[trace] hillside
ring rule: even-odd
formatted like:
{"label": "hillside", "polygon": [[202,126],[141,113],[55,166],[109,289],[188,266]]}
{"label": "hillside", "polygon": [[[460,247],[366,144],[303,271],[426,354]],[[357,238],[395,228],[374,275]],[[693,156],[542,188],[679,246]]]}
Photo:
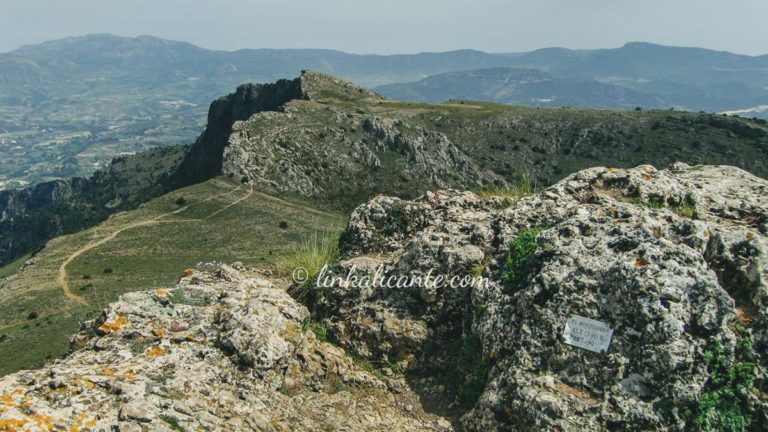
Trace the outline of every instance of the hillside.
{"label": "hillside", "polygon": [[[113,157],[154,148],[192,143],[205,123],[207,103],[243,82],[272,82],[307,69],[332,74],[367,87],[413,82],[444,73],[477,69],[514,68],[537,69],[551,76],[553,80],[526,86],[523,94],[510,101],[528,105],[543,105],[542,100],[557,99],[550,104],[603,108],[619,107],[670,108],[695,111],[733,111],[745,116],[766,116],[763,106],[768,105],[767,57],[751,57],[700,49],[667,47],[648,44],[630,44],[616,49],[576,51],[561,49],[546,49],[528,53],[494,54],[470,50],[404,55],[357,55],[329,50],[288,50],[250,49],[231,52],[206,50],[189,44],[146,36],[129,38],[107,35],[88,35],[26,46],[0,56],[0,190],[18,188],[49,180],[88,175],[106,166]],[[506,102],[507,86],[481,85],[461,80],[461,99]],[[452,93],[453,81],[443,83],[445,76],[434,82],[427,98],[412,97],[419,100],[445,100],[438,95]]]}
{"label": "hillside", "polygon": [[[322,280],[291,284],[267,271],[208,263],[183,272],[177,284],[162,290],[151,284],[108,305],[100,316],[84,324],[72,340],[78,351],[42,368],[0,377],[0,427],[13,428],[156,430],[427,430],[431,431],[546,430],[633,431],[761,431],[768,420],[768,403],[765,396],[768,280],[768,182],[736,167],[675,164],[666,171],[646,165],[630,169],[597,167],[577,172],[539,193],[510,200],[454,190],[433,191],[410,201],[379,195],[355,209],[340,240],[342,254]],[[442,283],[424,280],[426,274],[445,277]],[[407,281],[396,286],[386,280]]]}
{"label": "hillside", "polygon": [[549,49],[534,51],[523,56],[515,56],[510,66],[535,68],[544,70],[560,78],[595,80],[618,85],[653,95],[671,102],[672,106],[688,110],[722,111],[731,110],[725,106],[754,107],[767,97],[765,85],[768,80],[768,55],[754,57],[697,48],[663,46],[649,43],[633,42],[619,48],[584,51]]}
{"label": "hillside", "polygon": [[282,199],[255,191],[245,185],[218,178],[194,186],[183,188],[154,200],[133,211],[119,213],[93,228],[57,238],[23,264],[13,262],[6,273],[11,275],[0,280],[0,336],[3,351],[18,353],[0,358],[0,375],[23,368],[41,366],[46,359],[59,357],[68,350],[68,337],[84,320],[95,316],[103,306],[115,300],[121,294],[145,287],[170,287],[176,281],[180,272],[200,262],[220,261],[231,262],[239,261],[249,266],[268,266],[318,230],[336,233],[343,227],[344,219],[342,215],[311,207],[299,202]]}
{"label": "hillside", "polygon": [[267,192],[300,196],[347,211],[377,192],[411,196],[436,187],[497,188],[528,174],[542,187],[576,170],[596,165],[625,167],[648,163],[665,166],[673,162],[731,164],[763,177],[767,176],[768,127],[763,122],[707,114],[661,111],[620,111],[516,107],[460,101],[435,105],[392,101],[333,77],[308,71],[295,80],[281,80],[273,84],[240,86],[235,93],[214,102],[209,111],[208,126],[193,146],[160,149],[124,158],[87,180],[59,181],[16,192],[0,192],[0,265],[41,247],[46,239],[93,225],[115,211],[130,209],[166,192],[223,174],[237,181],[248,180]]}
{"label": "hillside", "polygon": [[[239,261],[264,269],[316,230],[338,233],[347,213],[377,194],[392,194],[406,199],[441,188],[471,189],[486,195],[505,194],[525,176],[539,189],[580,169],[593,166],[628,167],[648,162],[663,166],[679,161],[738,165],[762,177],[768,176],[768,130],[758,122],[713,115],[659,111],[644,112],[530,108],[461,101],[433,105],[387,100],[372,92],[327,75],[307,71],[298,78],[267,85],[244,85],[211,105],[207,129],[192,146],[156,150],[121,159],[92,178],[43,184],[27,191],[0,193],[3,261],[7,266],[0,271],[0,306],[6,312],[1,325],[5,348],[24,351],[23,355],[0,359],[0,371],[7,372],[65,353],[67,336],[82,320],[122,293],[153,287],[169,287],[182,270],[202,261]],[[27,261],[18,258],[33,253]]]}

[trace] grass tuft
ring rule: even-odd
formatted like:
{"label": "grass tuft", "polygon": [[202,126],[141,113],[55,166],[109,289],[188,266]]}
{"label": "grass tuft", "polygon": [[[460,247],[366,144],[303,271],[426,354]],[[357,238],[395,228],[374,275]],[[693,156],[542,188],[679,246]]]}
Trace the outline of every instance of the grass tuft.
{"label": "grass tuft", "polygon": [[309,331],[313,332],[317,340],[325,342],[328,342],[329,339],[328,334],[328,329],[326,325],[322,323],[315,322],[310,319],[306,319],[303,324],[302,331],[305,332]]}
{"label": "grass tuft", "polygon": [[535,194],[535,186],[529,174],[526,173],[521,176],[517,182],[500,187],[483,188],[475,193],[484,198],[491,198],[498,197],[502,198],[507,206],[510,206],[522,198],[528,196]]}
{"label": "grass tuft", "polygon": [[321,269],[327,264],[333,263],[338,257],[338,236],[332,234],[326,231],[322,233],[315,233],[308,237],[303,238],[300,244],[294,248],[293,252],[287,254],[275,261],[278,272],[286,276],[296,276],[297,269],[304,269],[306,273],[299,275],[305,280],[301,281],[293,280],[297,283],[294,284],[293,293],[303,297],[309,288],[314,282]]}
{"label": "grass tuft", "polygon": [[684,206],[677,207],[675,210],[678,215],[686,218],[691,219],[695,216],[696,210],[695,206],[691,205],[682,205]]}
{"label": "grass tuft", "polygon": [[178,419],[173,416],[165,414],[161,414],[159,417],[170,429],[174,431],[184,432],[187,430],[181,426]]}

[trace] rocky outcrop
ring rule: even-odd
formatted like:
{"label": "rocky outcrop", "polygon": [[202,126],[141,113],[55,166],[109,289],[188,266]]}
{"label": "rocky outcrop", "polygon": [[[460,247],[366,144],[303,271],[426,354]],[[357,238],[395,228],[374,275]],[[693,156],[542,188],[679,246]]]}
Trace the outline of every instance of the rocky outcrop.
{"label": "rocky outcrop", "polygon": [[235,124],[259,113],[272,113],[284,110],[287,103],[294,100],[317,99],[331,99],[339,101],[351,101],[361,98],[382,99],[378,95],[333,77],[305,70],[300,77],[289,80],[285,79],[269,84],[242,84],[236,91],[213,102],[209,110],[207,127],[193,145],[182,147],[169,147],[151,150],[133,156],[115,158],[110,165],[88,178],[77,178],[47,182],[23,190],[0,191],[0,267],[22,255],[43,247],[48,240],[63,234],[79,231],[102,221],[116,211],[130,210],[151,199],[173,190],[210,179],[221,174],[225,148],[228,144]]}
{"label": "rocky outcrop", "polygon": [[318,339],[310,329],[307,309],[289,296],[283,288],[259,274],[245,274],[224,265],[213,273],[188,270],[174,289],[127,293],[72,340],[85,348],[41,370],[17,373],[0,379],[0,429],[7,430],[213,430],[304,431],[327,430],[448,430],[451,424],[441,417],[425,413],[402,378],[374,375],[340,348]]}
{"label": "rocky outcrop", "polygon": [[[17,373],[0,379],[0,425],[133,430],[151,429],[358,430],[759,430],[768,419],[768,182],[734,167],[675,165],[667,171],[644,165],[633,169],[592,168],[574,174],[543,191],[515,202],[451,190],[430,193],[411,201],[379,195],[354,211],[341,242],[343,260],[330,266],[326,275],[341,277],[319,288],[285,290],[288,284],[273,276],[220,266],[211,271],[186,270],[175,289],[126,294],[72,340],[84,348],[40,370]],[[606,347],[585,349],[565,332],[574,316],[598,321],[613,330]],[[348,283],[347,274],[360,278],[412,281],[401,285]],[[470,284],[434,282],[437,277],[483,277]],[[287,293],[297,293],[307,308]]]}
{"label": "rocky outcrop", "polygon": [[[341,244],[347,255],[333,274],[370,274],[381,264],[387,277],[412,279],[429,274],[485,276],[488,283],[465,287],[419,285],[415,287],[354,290],[342,283],[314,293],[310,305],[315,317],[328,325],[330,339],[377,362],[407,362],[409,380],[425,399],[459,417],[462,430],[682,430],[686,428],[719,430],[748,420],[756,431],[768,416],[766,373],[768,369],[768,183],[736,168],[677,165],[661,172],[648,165],[628,170],[597,168],[582,171],[506,209],[502,201],[454,191],[430,193],[412,202],[380,196],[355,210]],[[572,314],[606,323],[614,331],[608,352],[595,353],[564,343],[565,323]]]}
{"label": "rocky outcrop", "polygon": [[[409,123],[405,120],[340,110],[330,107],[323,109],[292,105],[281,112],[262,112],[243,122],[236,123],[228,144],[224,149],[223,174],[254,183],[262,189],[318,197],[331,202],[350,202],[350,207],[356,206],[373,191],[408,195],[427,187],[480,187],[484,184],[503,181],[499,176],[482,169],[454,143],[445,134]],[[348,182],[339,182],[343,178],[349,178]]]}
{"label": "rocky outcrop", "polygon": [[6,264],[19,256],[42,247],[49,240],[57,236],[87,228],[102,221],[115,211],[128,210],[167,192],[212,178],[221,173],[223,150],[232,131],[233,124],[261,111],[279,110],[288,101],[307,97],[307,89],[313,86],[303,83],[303,77],[292,80],[280,80],[272,84],[244,84],[237,88],[236,92],[214,101],[209,110],[207,127],[192,146],[155,149],[129,157],[115,158],[109,166],[90,177],[47,182],[22,190],[0,191],[0,265]]}
{"label": "rocky outcrop", "polygon": [[180,168],[176,180],[180,186],[206,180],[219,174],[222,168],[223,152],[235,122],[245,120],[257,112],[278,110],[289,101],[308,97],[302,88],[300,79],[289,80],[283,79],[271,84],[244,84],[238,87],[235,93],[220,98],[212,103],[209,110],[206,129],[191,148]]}

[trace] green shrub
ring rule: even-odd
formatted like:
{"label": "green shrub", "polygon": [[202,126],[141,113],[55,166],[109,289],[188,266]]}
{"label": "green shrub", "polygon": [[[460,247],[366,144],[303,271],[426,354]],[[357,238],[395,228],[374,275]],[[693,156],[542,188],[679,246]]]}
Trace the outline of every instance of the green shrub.
{"label": "green shrub", "polygon": [[[728,362],[721,343],[717,341],[711,349],[705,353],[704,358],[707,364],[710,376],[704,391],[694,407],[685,411],[684,415],[695,429],[710,432],[718,431],[739,432],[746,431],[753,421],[746,409],[745,393],[752,388],[755,375],[756,363],[738,361]],[[745,343],[743,338],[739,340],[737,351],[748,352],[751,348],[747,335]]]}
{"label": "green shrub", "polygon": [[165,414],[161,414],[159,417],[161,421],[167,424],[170,429],[176,431],[183,432],[187,430],[179,424],[179,420],[175,417],[170,415]]}
{"label": "green shrub", "polygon": [[183,197],[178,197],[180,198],[176,199],[175,204],[179,206],[183,206],[187,204],[189,202]]}
{"label": "green shrub", "polygon": [[536,236],[546,229],[541,227],[526,231],[520,232],[510,243],[502,277],[505,282],[517,284],[521,282],[525,276],[529,273],[531,260],[536,250]]}
{"label": "green shrub", "polygon": [[647,207],[655,209],[660,209],[665,207],[666,203],[663,197],[655,196],[651,196],[647,202],[645,204]]}
{"label": "green shrub", "polygon": [[682,217],[689,218],[689,219],[693,218],[693,217],[695,213],[695,207],[691,205],[685,205],[678,207],[675,209],[678,215]]}

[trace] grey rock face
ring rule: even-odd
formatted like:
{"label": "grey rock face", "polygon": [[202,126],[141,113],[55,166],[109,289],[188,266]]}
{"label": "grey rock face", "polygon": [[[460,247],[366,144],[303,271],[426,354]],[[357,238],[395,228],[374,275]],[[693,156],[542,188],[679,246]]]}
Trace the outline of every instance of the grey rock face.
{"label": "grey rock face", "polygon": [[452,142],[445,134],[411,124],[404,120],[339,110],[329,106],[321,108],[296,104],[288,106],[283,112],[261,112],[244,121],[236,123],[224,151],[222,173],[233,178],[247,180],[269,190],[335,198],[339,185],[339,178],[352,175],[354,180],[345,185],[352,191],[344,191],[345,195],[367,193],[378,188],[390,189],[394,187],[392,176],[402,176],[425,185],[432,185],[440,188],[476,185],[498,179],[496,175],[481,169]]}
{"label": "grey rock face", "polygon": [[[431,193],[411,202],[380,196],[355,210],[341,244],[351,263],[374,259],[384,264],[387,275],[415,277],[431,271],[451,275],[481,274],[489,279],[488,285],[466,288],[375,289],[353,292],[341,285],[316,295],[311,309],[329,324],[331,337],[376,361],[409,363],[411,381],[426,399],[433,398],[461,414],[461,425],[468,430],[683,430],[698,402],[712,385],[712,352],[722,351],[722,363],[731,366],[743,361],[756,363],[755,389],[737,392],[755,426],[765,420],[768,407],[763,396],[768,358],[766,348],[768,269],[768,182],[733,167],[677,165],[661,172],[647,165],[627,170],[596,168],[578,172],[536,195],[524,198],[509,208],[499,209],[500,202],[457,191]],[[608,352],[595,353],[563,343],[565,321],[572,314],[605,322],[615,331]],[[533,228],[540,230],[521,278],[506,279],[508,245]]]}
{"label": "grey rock face", "polygon": [[73,342],[84,344],[84,348],[44,369],[18,373],[0,378],[0,426],[14,430],[204,430],[306,431],[327,430],[450,430],[447,420],[424,412],[415,395],[404,382],[398,395],[389,390],[385,382],[364,370],[340,348],[317,339],[306,327],[307,309],[292,299],[282,287],[257,274],[245,274],[223,265],[214,273],[187,270],[175,289],[129,293],[105,310],[103,316],[86,327],[96,329],[97,337],[88,329],[73,337]]}

